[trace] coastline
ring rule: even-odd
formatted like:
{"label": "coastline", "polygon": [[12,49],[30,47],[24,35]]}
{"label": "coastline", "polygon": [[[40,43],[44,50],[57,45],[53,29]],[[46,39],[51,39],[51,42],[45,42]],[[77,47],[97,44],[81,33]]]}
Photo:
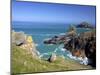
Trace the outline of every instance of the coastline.
{"label": "coastline", "polygon": [[[13,62],[12,71],[13,69],[12,73],[24,73],[33,72],[31,73],[40,72],[47,72],[58,71],[62,71],[77,70],[84,70],[93,69],[91,66],[83,65],[76,61],[69,58],[70,59],[65,59],[62,57],[57,56],[56,59],[55,61],[54,59],[54,61],[50,63],[49,61],[42,59],[39,58],[38,53],[36,53],[37,50],[34,42],[32,38],[31,39],[30,37],[28,42],[32,44],[31,45],[33,44],[34,45],[33,49],[34,47],[34,51],[31,50],[30,52],[29,48],[23,48],[23,45],[24,44],[25,47],[25,43],[22,44],[22,45],[16,45],[15,43],[15,46],[13,41],[12,45],[13,43],[12,48],[12,64]],[[35,53],[36,57],[33,56]],[[24,33],[26,37],[27,34]],[[19,32],[14,32],[17,33]],[[29,45],[28,47],[30,47]],[[21,66],[22,64],[22,68]],[[17,37],[18,39],[18,36]],[[33,66],[35,67],[32,67]],[[40,68],[42,69],[39,69]]]}

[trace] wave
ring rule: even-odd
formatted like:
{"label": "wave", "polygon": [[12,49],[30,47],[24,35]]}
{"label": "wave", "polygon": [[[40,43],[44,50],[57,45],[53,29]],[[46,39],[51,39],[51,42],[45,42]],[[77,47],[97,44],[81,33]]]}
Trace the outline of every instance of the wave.
{"label": "wave", "polygon": [[34,35],[37,36],[53,36],[58,34],[50,33],[52,34],[42,33],[43,34],[39,33],[35,34],[37,33],[33,34],[35,33],[32,34],[28,34],[34,36]]}
{"label": "wave", "polygon": [[36,43],[35,45],[36,47],[40,45]]}
{"label": "wave", "polygon": [[68,57],[79,62],[81,64],[88,65],[88,58],[86,56],[85,58],[73,56],[72,55],[70,52],[69,54],[67,54]]}
{"label": "wave", "polygon": [[54,51],[56,53],[58,49],[57,47]]}
{"label": "wave", "polygon": [[65,35],[67,33],[61,33],[58,35]]}
{"label": "wave", "polygon": [[52,53],[50,52],[46,53],[43,53],[38,57],[41,58],[45,55],[50,55]]}
{"label": "wave", "polygon": [[[88,64],[88,58],[86,57],[85,58],[82,58],[82,57],[76,57],[76,56],[73,56],[71,52],[63,48],[63,45],[60,45],[59,47],[54,50],[54,52],[57,52],[57,50],[60,50],[63,51],[65,53],[66,51],[67,57],[69,57],[71,59],[78,61],[81,64],[87,65]],[[67,58],[63,55],[64,58]],[[61,55],[62,56],[62,55]]]}
{"label": "wave", "polygon": [[61,51],[65,52],[67,50],[65,48],[61,48]]}
{"label": "wave", "polygon": [[56,53],[57,55],[57,51],[63,51],[65,53],[66,51],[66,57],[62,52],[62,55],[60,55],[63,59],[64,57],[64,59],[69,57],[71,59],[77,61],[81,64],[87,65],[88,63],[88,58],[86,56],[85,58],[73,56],[71,52],[63,48],[63,45],[61,45],[56,48],[55,49],[53,52],[44,53],[39,56],[41,58],[45,56],[46,55],[51,55],[52,53]]}
{"label": "wave", "polygon": [[49,55],[53,53],[58,53],[56,52],[64,46],[60,45],[59,47],[55,48],[55,50],[53,52],[43,53],[39,56],[41,58],[46,55]]}

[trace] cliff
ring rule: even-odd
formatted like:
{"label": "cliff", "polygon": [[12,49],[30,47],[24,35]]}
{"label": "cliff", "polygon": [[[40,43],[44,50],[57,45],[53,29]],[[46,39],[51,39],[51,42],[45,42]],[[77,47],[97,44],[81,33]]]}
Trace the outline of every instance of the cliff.
{"label": "cliff", "polygon": [[28,35],[23,32],[18,32],[12,31],[12,44],[15,45],[20,48],[27,50],[27,53],[31,54],[29,53],[31,53],[33,57],[38,57],[39,52],[36,50],[36,47],[34,42],[32,38],[32,36]]}
{"label": "cliff", "polygon": [[64,44],[64,48],[67,52],[68,49],[72,54],[72,55],[77,57],[80,58],[85,59],[83,58],[88,58],[89,62],[88,60],[87,64],[92,66],[92,67],[96,68],[96,33],[95,28],[90,30],[90,31],[83,32],[79,34],[76,33],[76,29],[74,27],[70,27],[69,30],[69,32],[67,34],[63,35],[61,35],[55,36],[49,39],[45,40],[44,39],[44,44],[62,44],[60,43]]}

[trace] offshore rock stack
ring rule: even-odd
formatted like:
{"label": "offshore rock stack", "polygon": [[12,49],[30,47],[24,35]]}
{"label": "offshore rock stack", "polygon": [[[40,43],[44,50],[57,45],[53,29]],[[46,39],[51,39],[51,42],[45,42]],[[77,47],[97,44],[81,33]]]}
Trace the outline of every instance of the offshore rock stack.
{"label": "offshore rock stack", "polygon": [[75,27],[80,28],[87,28],[91,29],[96,28],[90,24],[86,22],[83,22],[79,24]]}

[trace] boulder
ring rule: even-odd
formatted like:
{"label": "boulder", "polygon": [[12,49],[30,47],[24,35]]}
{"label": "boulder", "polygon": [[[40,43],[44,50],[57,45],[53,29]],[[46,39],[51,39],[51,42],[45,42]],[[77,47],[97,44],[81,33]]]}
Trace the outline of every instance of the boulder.
{"label": "boulder", "polygon": [[25,32],[17,32],[13,31],[12,34],[12,43],[18,45],[16,46],[20,46],[26,42],[25,39],[26,41],[26,34],[23,33]]}
{"label": "boulder", "polygon": [[28,54],[32,54],[33,57],[38,57],[39,53],[36,48],[35,44],[32,38],[32,36],[28,35],[23,32],[18,32],[12,31],[12,44],[15,44],[16,46],[20,46],[19,47],[28,51]]}
{"label": "boulder", "polygon": [[57,58],[55,53],[52,53],[49,59],[47,60],[50,62],[54,62],[56,59]]}

